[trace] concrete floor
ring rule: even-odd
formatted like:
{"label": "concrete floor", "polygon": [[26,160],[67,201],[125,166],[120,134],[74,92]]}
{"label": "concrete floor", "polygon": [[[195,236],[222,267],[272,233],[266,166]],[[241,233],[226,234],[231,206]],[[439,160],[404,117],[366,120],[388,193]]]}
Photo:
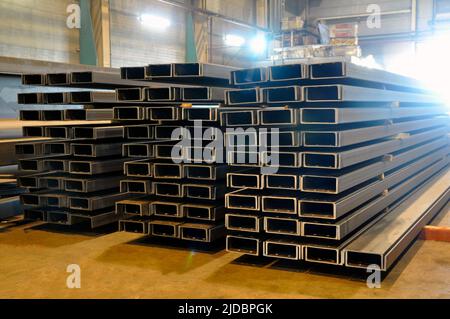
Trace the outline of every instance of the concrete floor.
{"label": "concrete floor", "polygon": [[[383,281],[381,289],[368,289],[364,280],[314,272],[306,269],[294,271],[276,269],[272,266],[253,266],[236,263],[238,255],[222,251],[205,253],[195,252],[185,249],[143,245],[139,235],[117,232],[99,236],[77,233],[63,233],[51,228],[29,224],[0,229],[0,298],[450,298],[450,243],[417,240]],[[67,289],[66,284],[66,267],[70,264],[78,264],[81,268],[81,289]],[[437,223],[448,223],[450,215],[450,210],[441,215]]]}

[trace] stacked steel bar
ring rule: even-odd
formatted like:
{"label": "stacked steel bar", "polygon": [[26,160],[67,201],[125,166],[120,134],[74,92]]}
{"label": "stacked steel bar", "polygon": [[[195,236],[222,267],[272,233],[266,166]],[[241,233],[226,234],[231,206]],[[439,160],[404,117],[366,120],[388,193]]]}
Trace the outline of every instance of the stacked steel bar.
{"label": "stacked steel bar", "polygon": [[[50,223],[68,225],[87,223],[93,228],[116,222],[118,218],[114,211],[115,203],[127,196],[120,192],[120,182],[123,177],[123,164],[128,160],[122,157],[122,148],[126,141],[125,128],[120,121],[115,121],[114,111],[117,106],[130,104],[116,101],[115,91],[74,91],[44,92],[19,94],[18,101],[22,104],[45,104],[45,109],[22,110],[19,118],[24,121],[41,121],[45,126],[23,126],[24,137],[38,137],[47,139],[36,142],[17,144],[16,150],[22,175],[19,179],[19,185],[29,190],[21,198],[26,219],[40,220]],[[22,79],[23,85],[38,85],[103,89],[113,89],[119,87],[132,87],[146,83],[122,80],[119,73],[87,72],[73,72],[52,74],[23,74]],[[85,105],[75,108],[69,105]]]}
{"label": "stacked steel bar", "polygon": [[[223,201],[226,187],[225,182],[227,167],[223,160],[219,106],[223,103],[224,89],[219,86],[228,85],[229,68],[221,66],[189,64],[176,64],[152,65],[145,67],[122,68],[122,78],[163,82],[167,83],[166,87],[123,89],[117,90],[118,100],[148,103],[148,108],[138,107],[131,115],[123,114],[141,120],[140,125],[126,127],[127,137],[148,140],[147,132],[144,127],[148,125],[147,121],[157,121],[155,128],[156,143],[132,143],[124,146],[124,157],[135,158],[125,163],[124,169],[126,177],[121,183],[121,191],[136,198],[121,201],[116,204],[116,213],[122,217],[119,223],[120,230],[140,233],[154,237],[205,243],[211,243],[224,238],[225,234]],[[125,107],[118,110],[122,119],[122,111],[131,111]]]}
{"label": "stacked steel bar", "polygon": [[[271,145],[298,147],[287,152],[283,149],[254,152],[261,157],[252,163],[243,163],[255,169],[239,176],[240,184],[231,182],[234,178],[233,173],[229,174],[229,191],[226,196],[227,250],[253,255],[354,267],[377,263],[385,271],[399,255],[399,249],[388,263],[373,253],[365,245],[373,235],[364,234],[379,232],[379,241],[383,236],[381,226],[392,220],[390,227],[395,233],[395,216],[400,216],[402,204],[426,191],[427,181],[438,180],[448,171],[449,157],[448,120],[445,109],[438,98],[425,92],[414,80],[386,72],[359,67],[343,62],[277,66],[231,72],[235,84],[248,86],[244,89],[226,91],[227,105],[236,108],[240,123],[260,129],[264,125],[278,129],[279,142]],[[266,135],[274,132],[257,134],[247,139],[242,158],[250,159],[252,145],[265,145]],[[253,106],[261,109],[251,111],[259,116],[252,117],[237,109],[242,106]],[[279,171],[266,173],[262,168],[267,169],[278,163]],[[440,208],[449,194],[443,191]],[[296,132],[301,130],[301,138],[296,145]],[[231,165],[243,165],[235,162],[230,151]],[[411,227],[418,220],[410,219]],[[402,248],[407,246],[404,239]]]}

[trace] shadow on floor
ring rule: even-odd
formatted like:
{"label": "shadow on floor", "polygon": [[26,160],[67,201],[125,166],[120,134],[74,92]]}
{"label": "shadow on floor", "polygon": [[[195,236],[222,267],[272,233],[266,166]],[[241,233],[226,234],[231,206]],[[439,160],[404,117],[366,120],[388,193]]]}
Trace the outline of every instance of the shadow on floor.
{"label": "shadow on floor", "polygon": [[162,274],[167,274],[172,273],[183,274],[205,265],[221,257],[226,253],[224,250],[225,244],[224,240],[216,242],[211,246],[205,244],[192,242],[186,242],[161,238],[154,238],[145,236],[123,244],[121,244],[111,247],[97,258],[98,261],[135,267],[157,271]]}

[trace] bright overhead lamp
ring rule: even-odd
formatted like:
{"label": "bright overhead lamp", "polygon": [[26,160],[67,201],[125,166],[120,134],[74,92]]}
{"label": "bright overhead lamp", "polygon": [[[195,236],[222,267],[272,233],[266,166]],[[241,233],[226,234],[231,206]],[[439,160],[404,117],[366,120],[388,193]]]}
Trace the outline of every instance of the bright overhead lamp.
{"label": "bright overhead lamp", "polygon": [[256,54],[263,54],[267,49],[267,41],[264,35],[257,35],[252,39],[250,43],[250,50]]}

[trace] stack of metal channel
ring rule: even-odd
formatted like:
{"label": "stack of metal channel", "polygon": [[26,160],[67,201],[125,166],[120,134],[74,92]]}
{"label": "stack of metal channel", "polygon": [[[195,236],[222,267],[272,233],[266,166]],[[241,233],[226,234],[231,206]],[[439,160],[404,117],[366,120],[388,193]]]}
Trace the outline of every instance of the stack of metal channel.
{"label": "stack of metal channel", "polygon": [[[22,175],[18,181],[20,186],[29,190],[21,198],[26,219],[39,220],[55,224],[70,225],[85,223],[94,228],[117,222],[118,218],[114,211],[116,201],[123,199],[127,196],[119,192],[120,182],[123,176],[123,164],[128,160],[122,157],[122,146],[126,141],[125,128],[116,118],[116,109],[131,103],[117,101],[114,89],[118,87],[129,87],[146,85],[146,83],[122,80],[118,72],[74,72],[70,73],[35,74],[23,74],[22,79],[23,85],[66,87],[72,89],[65,91],[61,90],[53,93],[26,93],[17,95],[20,104],[43,104],[42,109],[23,110],[20,114],[21,121],[42,121],[43,126],[23,126],[23,133],[25,137],[47,138],[38,142],[21,143],[16,146],[16,152],[19,159],[19,168]],[[102,91],[87,89],[107,89]]]}
{"label": "stack of metal channel", "polygon": [[[241,147],[241,162],[236,162],[232,151],[227,155],[231,158],[230,165],[249,166],[254,169],[240,175],[228,174],[229,190],[226,197],[227,250],[251,255],[362,268],[375,263],[385,271],[400,254],[399,248],[386,260],[388,252],[395,245],[404,249],[413,239],[423,221],[431,218],[449,199],[448,165],[449,161],[448,118],[445,114],[446,110],[438,98],[423,90],[416,81],[392,73],[360,67],[345,61],[284,65],[231,72],[234,84],[247,87],[239,90],[234,89],[226,91],[226,104],[236,109],[232,113],[241,126],[254,127],[259,133],[252,131],[240,132],[246,136],[245,147]],[[429,190],[436,181],[441,181],[441,193],[437,193],[437,203],[432,211],[424,210],[405,221],[406,204]],[[383,246],[372,241],[384,241],[384,228],[390,230],[388,243]],[[271,148],[258,152],[251,148],[268,144]],[[239,111],[242,106],[258,109]],[[267,128],[279,130],[265,132]]]}
{"label": "stack of metal channel", "polygon": [[[126,126],[128,138],[138,138],[143,142],[124,144],[124,156],[134,159],[126,162],[124,168],[126,177],[121,182],[121,192],[134,197],[116,203],[116,213],[122,217],[119,223],[120,230],[140,233],[154,237],[167,239],[184,240],[189,242],[212,243],[219,239],[223,240],[225,235],[223,202],[226,189],[225,182],[227,166],[223,161],[223,148],[221,144],[221,128],[219,107],[223,104],[224,91],[223,86],[229,86],[229,73],[234,68],[205,64],[182,63],[121,68],[123,79],[143,80],[168,84],[164,87],[157,87],[138,89],[121,89],[117,91],[119,100],[144,102],[149,104],[145,107],[138,107],[136,114],[143,114],[138,125]],[[146,127],[153,126],[147,122],[159,122],[154,128],[156,142],[149,142]]]}

